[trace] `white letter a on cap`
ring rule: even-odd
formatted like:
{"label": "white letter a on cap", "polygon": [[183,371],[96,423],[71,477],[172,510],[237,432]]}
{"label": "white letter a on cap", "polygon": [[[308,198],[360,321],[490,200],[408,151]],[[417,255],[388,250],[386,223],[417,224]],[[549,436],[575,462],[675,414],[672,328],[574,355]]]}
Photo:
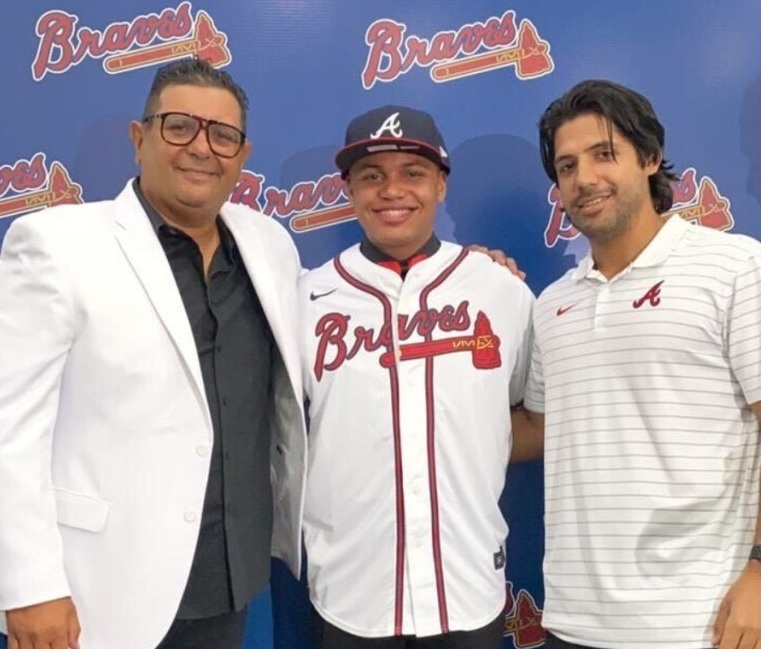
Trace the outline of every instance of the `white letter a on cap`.
{"label": "white letter a on cap", "polygon": [[370,139],[377,139],[381,137],[384,132],[389,132],[393,137],[400,138],[404,135],[403,134],[399,120],[399,112],[395,112],[387,118],[375,133],[370,134]]}

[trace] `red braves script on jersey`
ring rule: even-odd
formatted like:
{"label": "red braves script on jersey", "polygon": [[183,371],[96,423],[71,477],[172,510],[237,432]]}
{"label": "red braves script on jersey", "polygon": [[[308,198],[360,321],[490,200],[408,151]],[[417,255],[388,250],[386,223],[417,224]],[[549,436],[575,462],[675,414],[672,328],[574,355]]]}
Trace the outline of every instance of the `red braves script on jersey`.
{"label": "red braves script on jersey", "polygon": [[[393,336],[390,322],[385,322],[377,333],[374,328],[356,327],[347,338],[350,316],[334,312],[322,315],[315,328],[315,333],[319,338],[314,368],[315,375],[318,381],[322,378],[323,372],[336,370],[347,360],[351,360],[361,349],[371,353],[383,347],[387,351],[379,357],[379,363],[386,368],[394,363],[394,355],[392,350]],[[450,337],[400,346],[400,361],[462,351],[473,352],[473,365],[478,369],[489,369],[500,366],[499,337],[492,333],[490,320],[479,310],[473,336]],[[449,304],[439,310],[434,308],[420,310],[411,316],[398,315],[399,341],[406,341],[415,334],[428,339],[434,332],[467,331],[472,323],[468,310],[468,300],[463,300],[456,308]],[[333,359],[326,363],[328,354]]]}

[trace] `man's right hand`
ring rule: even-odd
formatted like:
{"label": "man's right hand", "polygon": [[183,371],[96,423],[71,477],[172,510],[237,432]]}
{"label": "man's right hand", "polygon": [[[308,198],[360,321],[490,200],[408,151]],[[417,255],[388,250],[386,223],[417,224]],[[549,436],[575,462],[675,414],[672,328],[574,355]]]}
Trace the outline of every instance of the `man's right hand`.
{"label": "man's right hand", "polygon": [[8,630],[8,649],[79,649],[79,641],[80,627],[75,607],[71,598],[67,597],[25,607],[6,611]]}

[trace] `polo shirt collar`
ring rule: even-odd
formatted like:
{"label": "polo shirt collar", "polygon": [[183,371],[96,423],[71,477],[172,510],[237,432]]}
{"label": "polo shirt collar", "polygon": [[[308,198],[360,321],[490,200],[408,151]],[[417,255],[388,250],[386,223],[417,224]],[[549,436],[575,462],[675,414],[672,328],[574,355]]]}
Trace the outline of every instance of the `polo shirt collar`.
{"label": "polo shirt collar", "polygon": [[[664,224],[645,248],[619,275],[627,272],[633,268],[641,268],[657,266],[666,260],[680,239],[691,225],[679,215],[675,214],[667,218]],[[598,272],[594,269],[594,260],[590,251],[578,264],[572,275],[574,279],[580,280]]]}

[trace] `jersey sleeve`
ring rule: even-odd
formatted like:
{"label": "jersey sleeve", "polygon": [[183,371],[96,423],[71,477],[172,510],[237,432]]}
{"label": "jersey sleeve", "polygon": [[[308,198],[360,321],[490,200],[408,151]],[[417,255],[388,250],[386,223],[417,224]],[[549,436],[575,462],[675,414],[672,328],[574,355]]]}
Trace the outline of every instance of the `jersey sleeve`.
{"label": "jersey sleeve", "polygon": [[533,337],[532,317],[533,307],[535,300],[534,296],[526,286],[522,294],[520,313],[520,322],[522,333],[516,358],[516,362],[510,379],[509,394],[511,406],[521,403],[525,397],[526,382],[528,378]]}
{"label": "jersey sleeve", "polygon": [[761,401],[761,254],[756,254],[747,261],[736,276],[726,315],[726,343],[730,365],[748,403],[752,404]]}

